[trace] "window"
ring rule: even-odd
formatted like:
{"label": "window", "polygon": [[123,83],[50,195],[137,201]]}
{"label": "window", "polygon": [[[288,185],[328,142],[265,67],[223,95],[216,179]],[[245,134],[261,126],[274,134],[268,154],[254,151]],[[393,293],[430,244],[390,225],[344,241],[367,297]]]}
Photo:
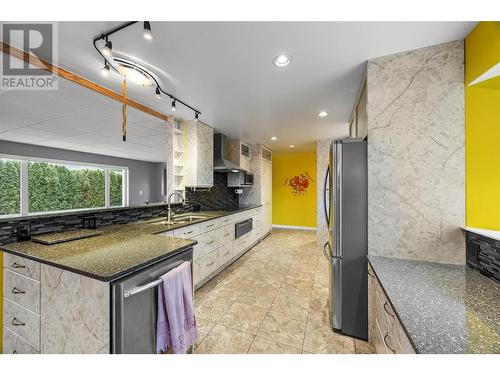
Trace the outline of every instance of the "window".
{"label": "window", "polygon": [[20,193],[21,179],[20,175],[21,167],[20,161],[16,160],[0,158],[0,216],[13,215],[19,215],[21,212],[21,198]]}
{"label": "window", "polygon": [[128,205],[128,168],[107,166],[19,157],[0,158],[0,216],[26,215],[41,213],[86,209],[124,206]]}

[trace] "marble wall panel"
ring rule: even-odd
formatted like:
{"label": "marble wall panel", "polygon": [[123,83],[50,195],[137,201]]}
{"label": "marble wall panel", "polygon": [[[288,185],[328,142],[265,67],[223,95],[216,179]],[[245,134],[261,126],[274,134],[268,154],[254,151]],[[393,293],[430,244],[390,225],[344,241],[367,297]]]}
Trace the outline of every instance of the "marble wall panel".
{"label": "marble wall panel", "polygon": [[464,97],[464,49],[463,40],[446,43],[369,60],[367,68],[368,100],[368,143],[369,253],[373,255],[447,263],[463,264],[465,260],[464,240],[459,227],[465,224],[465,214]]}

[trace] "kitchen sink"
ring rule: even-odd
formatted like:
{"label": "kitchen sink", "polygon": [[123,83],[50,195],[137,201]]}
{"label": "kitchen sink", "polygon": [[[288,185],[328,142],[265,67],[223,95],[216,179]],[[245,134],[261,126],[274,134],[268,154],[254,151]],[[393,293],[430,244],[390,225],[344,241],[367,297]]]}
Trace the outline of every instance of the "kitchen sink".
{"label": "kitchen sink", "polygon": [[214,216],[210,215],[204,214],[201,214],[183,213],[185,214],[178,214],[173,216],[170,221],[163,219],[152,222],[152,223],[156,224],[165,225],[176,225],[187,224],[201,220],[208,219]]}

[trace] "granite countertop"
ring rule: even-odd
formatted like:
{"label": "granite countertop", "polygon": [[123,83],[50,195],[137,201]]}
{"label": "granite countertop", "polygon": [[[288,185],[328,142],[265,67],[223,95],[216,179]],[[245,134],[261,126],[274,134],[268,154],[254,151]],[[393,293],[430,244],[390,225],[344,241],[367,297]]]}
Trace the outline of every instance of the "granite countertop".
{"label": "granite countertop", "polygon": [[434,263],[373,256],[368,256],[369,261],[386,294],[412,342],[417,353],[431,354],[438,353],[500,353],[500,284],[465,266]]}
{"label": "granite countertop", "polygon": [[157,234],[179,228],[254,208],[260,206],[245,206],[236,211],[210,211],[196,212],[192,214],[207,214],[208,218],[190,223],[171,225],[158,224],[163,218],[158,218],[97,228],[102,234],[98,236],[50,245],[46,245],[30,241],[13,243],[0,246],[3,251],[27,258],[106,282],[110,282],[194,246],[198,242],[194,240],[161,236]]}

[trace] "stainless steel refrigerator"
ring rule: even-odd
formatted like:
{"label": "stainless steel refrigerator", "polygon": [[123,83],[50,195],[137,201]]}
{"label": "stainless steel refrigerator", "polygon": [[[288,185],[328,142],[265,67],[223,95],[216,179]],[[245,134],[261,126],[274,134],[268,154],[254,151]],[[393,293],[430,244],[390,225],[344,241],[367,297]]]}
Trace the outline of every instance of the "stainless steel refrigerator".
{"label": "stainless steel refrigerator", "polygon": [[347,335],[368,340],[368,301],[367,278],[367,140],[355,139],[335,140],[330,146],[329,180],[325,185],[325,205],[328,209],[327,215],[329,230],[329,241],[323,246],[324,254],[330,263],[329,272],[330,291],[328,304],[331,324],[333,329]]}

